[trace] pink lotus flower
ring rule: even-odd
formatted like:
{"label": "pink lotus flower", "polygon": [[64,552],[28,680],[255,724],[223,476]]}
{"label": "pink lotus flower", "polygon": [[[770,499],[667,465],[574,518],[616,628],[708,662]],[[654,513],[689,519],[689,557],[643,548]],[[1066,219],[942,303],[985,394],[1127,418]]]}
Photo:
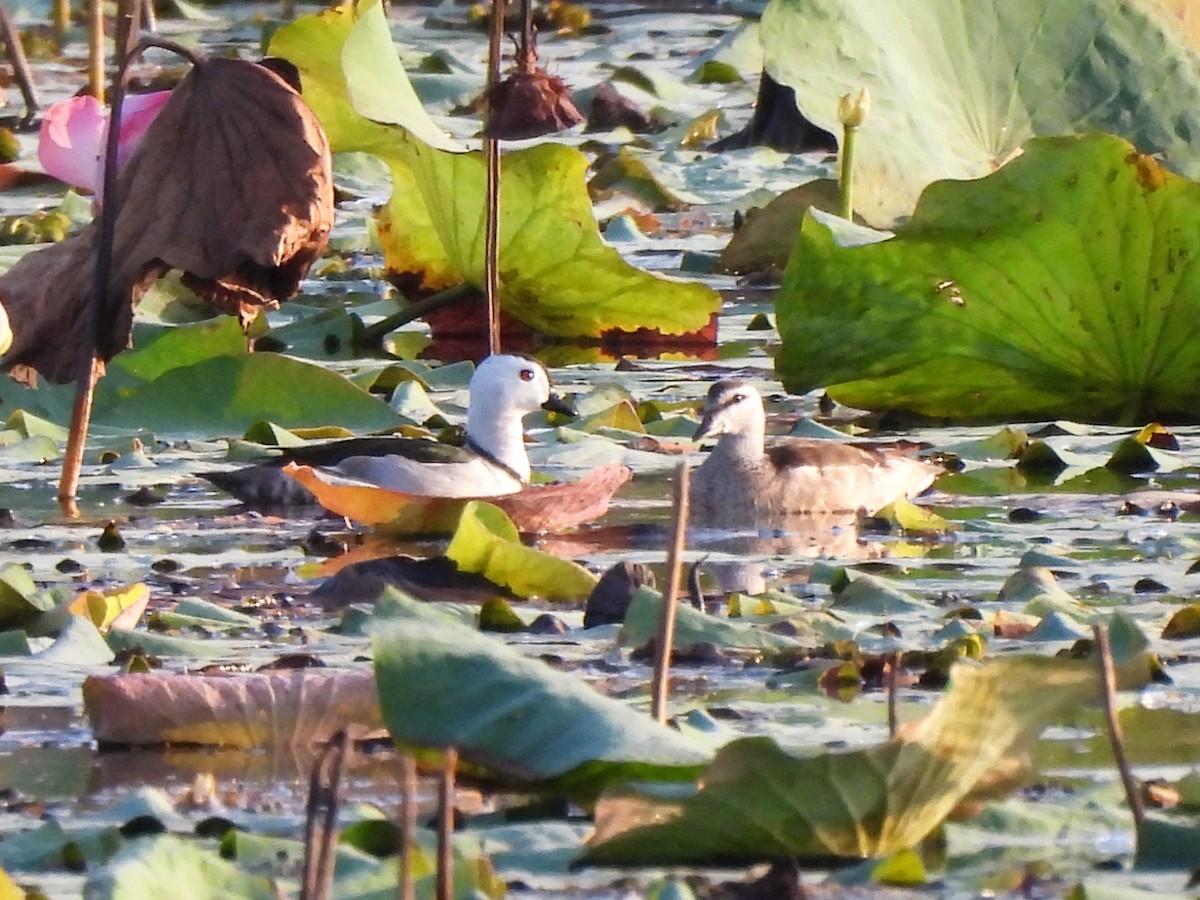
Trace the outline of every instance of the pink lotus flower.
{"label": "pink lotus flower", "polygon": [[[90,96],[79,96],[53,105],[47,110],[40,128],[38,154],[41,165],[47,173],[75,187],[93,192],[99,203],[102,187],[105,143],[107,138],[109,111]],[[138,95],[127,95],[123,103],[121,127],[118,146],[118,166],[124,165],[150,124],[171,95],[170,90]]]}

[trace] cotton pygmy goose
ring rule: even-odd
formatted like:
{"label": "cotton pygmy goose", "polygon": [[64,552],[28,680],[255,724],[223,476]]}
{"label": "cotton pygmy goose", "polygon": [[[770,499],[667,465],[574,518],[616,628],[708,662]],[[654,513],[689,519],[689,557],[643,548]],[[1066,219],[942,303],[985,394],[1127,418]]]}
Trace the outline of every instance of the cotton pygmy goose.
{"label": "cotton pygmy goose", "polygon": [[389,489],[427,496],[458,497],[496,496],[520,491],[530,480],[530,465],[524,444],[523,417],[539,407],[572,415],[573,411],[551,389],[546,369],[533,358],[513,354],[488,356],[477,368],[471,380],[465,446],[457,447],[430,440],[393,437],[359,438],[289,449],[273,463],[208,475],[209,480],[253,506],[274,510],[317,503],[311,492],[281,471],[285,462],[324,467],[333,472]]}
{"label": "cotton pygmy goose", "polygon": [[531,469],[524,442],[523,418],[539,408],[571,414],[570,408],[551,389],[547,370],[533,358],[512,354],[490,355],[478,366],[471,379],[465,446],[456,447],[425,441],[406,443],[402,452],[380,456],[348,457],[333,470],[387,489],[426,496],[455,497],[495,496],[519,491],[530,481]]}
{"label": "cotton pygmy goose", "polygon": [[761,394],[751,385],[737,380],[723,380],[711,386],[702,407],[702,421],[693,439],[717,436],[719,442],[691,478],[692,513],[698,520],[714,524],[747,525],[774,516],[801,513],[875,511],[900,498],[913,496],[930,487],[941,468],[890,448],[847,444],[831,441],[787,438],[765,445],[766,418]]}

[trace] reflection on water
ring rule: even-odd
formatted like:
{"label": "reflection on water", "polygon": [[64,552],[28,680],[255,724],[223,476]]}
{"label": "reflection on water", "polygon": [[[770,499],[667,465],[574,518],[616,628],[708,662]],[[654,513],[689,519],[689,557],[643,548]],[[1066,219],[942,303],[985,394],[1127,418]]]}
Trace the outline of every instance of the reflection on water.
{"label": "reflection on water", "polygon": [[841,559],[852,560],[875,559],[888,554],[888,544],[861,540],[856,516],[852,513],[824,513],[819,514],[796,514],[762,517],[749,528],[736,529],[703,527],[689,530],[689,546],[694,550],[716,551],[741,558],[710,560],[704,567],[713,577],[720,592],[760,593],[768,589],[768,576],[790,560]]}

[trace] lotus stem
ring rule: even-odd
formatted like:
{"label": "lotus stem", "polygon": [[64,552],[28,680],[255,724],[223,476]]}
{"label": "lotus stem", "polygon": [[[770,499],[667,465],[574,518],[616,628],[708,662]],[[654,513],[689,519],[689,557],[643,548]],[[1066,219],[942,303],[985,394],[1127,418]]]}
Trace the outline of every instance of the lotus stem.
{"label": "lotus stem", "polygon": [[87,371],[80,374],[75,398],[61,473],[57,498],[63,515],[68,518],[78,518],[80,513],[77,502],[78,488],[94,397],[95,386],[104,365],[94,354],[88,360]]}
{"label": "lotus stem", "polygon": [[902,654],[899,650],[889,654],[886,676],[888,733],[890,738],[895,738],[898,728],[898,669],[901,663]]}
{"label": "lotus stem", "polygon": [[[499,312],[498,225],[500,210],[501,151],[499,142],[496,138],[484,137],[484,150],[486,169],[485,251],[484,270],[484,290],[488,328],[489,355],[501,352]],[[500,79],[500,64],[506,5],[506,0],[493,0],[486,87],[486,96],[490,99]],[[486,115],[490,117],[492,111],[488,108]]]}
{"label": "lotus stem", "polygon": [[137,42],[142,25],[142,12],[145,4],[140,0],[118,0],[115,20],[114,39],[116,57],[119,63],[130,53]]}
{"label": "lotus stem", "polygon": [[856,97],[848,94],[841,97],[838,107],[838,115],[843,128],[843,139],[841,147],[839,175],[839,216],[851,221],[853,214],[853,172],[857,131],[868,115],[870,106],[869,94],[864,86]]}
{"label": "lotus stem", "polygon": [[305,857],[300,900],[327,900],[331,895],[337,839],[336,822],[344,794],[344,785],[342,777],[349,741],[346,731],[339,731],[324,748],[312,768],[308,801],[306,806]]}
{"label": "lotus stem", "polygon": [[688,461],[684,458],[677,469],[674,494],[672,537],[667,560],[668,575],[666,588],[663,594],[655,646],[655,658],[652,676],[651,711],[653,718],[660,723],[666,723],[669,687],[669,669],[673,648],[677,605],[682,575],[682,563],[686,540],[686,532],[689,513],[689,496],[690,470]]}
{"label": "lotus stem", "polygon": [[3,3],[0,3],[0,35],[3,39],[6,47],[6,52],[25,105],[25,113],[22,119],[22,125],[32,122],[39,107],[32,73],[20,38],[20,34]]}
{"label": "lotus stem", "polygon": [[53,0],[52,9],[52,26],[56,41],[60,47],[65,43],[67,34],[71,23],[71,15],[70,0]]}
{"label": "lotus stem", "polygon": [[399,830],[398,867],[399,896],[400,900],[415,900],[415,881],[413,877],[411,849],[417,826],[417,770],[415,758],[410,753],[402,753],[400,757],[401,771],[401,826]]}
{"label": "lotus stem", "polygon": [[452,837],[454,829],[454,804],[456,788],[456,772],[458,753],[456,748],[451,747],[445,750],[443,771],[440,783],[437,837],[437,861],[435,897],[439,900],[453,900],[454,865],[452,847]]}
{"label": "lotus stem", "polygon": [[1123,734],[1118,715],[1117,704],[1117,681],[1108,628],[1105,623],[1098,623],[1093,626],[1094,644],[1096,649],[1101,677],[1102,699],[1108,733],[1115,763],[1119,773],[1136,828],[1140,829],[1145,817],[1144,804],[1135,778],[1131,770],[1124,745]]}
{"label": "lotus stem", "polygon": [[474,297],[477,289],[474,285],[465,282],[419,300],[407,304],[398,312],[364,328],[358,337],[358,343],[363,346],[370,346],[379,342],[388,333],[430,313]]}
{"label": "lotus stem", "polygon": [[[92,319],[90,332],[93,354],[76,377],[77,388],[66,450],[60,475],[58,499],[64,515],[74,518],[80,515],[76,499],[93,402],[95,384],[104,370],[100,350],[105,338],[104,331],[110,321],[108,293],[113,261],[116,219],[121,205],[116,191],[118,150],[125,81],[129,65],[150,47],[157,47],[178,53],[195,66],[202,60],[196,53],[173,42],[155,38],[140,40],[120,61],[114,87],[105,151],[104,171],[102,176],[105,201],[100,210],[100,223],[89,313]],[[101,53],[100,77],[101,99],[103,95],[103,62]]]}
{"label": "lotus stem", "polygon": [[104,21],[103,0],[90,0],[88,8],[89,38],[88,71],[88,79],[89,93],[102,105],[106,102],[106,93],[104,38]]}

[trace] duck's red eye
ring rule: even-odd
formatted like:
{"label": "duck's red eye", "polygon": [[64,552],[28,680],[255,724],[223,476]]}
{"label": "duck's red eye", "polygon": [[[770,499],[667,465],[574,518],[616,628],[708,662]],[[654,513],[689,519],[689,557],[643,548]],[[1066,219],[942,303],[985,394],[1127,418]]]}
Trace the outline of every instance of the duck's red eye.
{"label": "duck's red eye", "polygon": [[520,371],[519,376],[522,380],[528,382],[533,380],[535,376],[534,370],[530,369],[524,369]]}

